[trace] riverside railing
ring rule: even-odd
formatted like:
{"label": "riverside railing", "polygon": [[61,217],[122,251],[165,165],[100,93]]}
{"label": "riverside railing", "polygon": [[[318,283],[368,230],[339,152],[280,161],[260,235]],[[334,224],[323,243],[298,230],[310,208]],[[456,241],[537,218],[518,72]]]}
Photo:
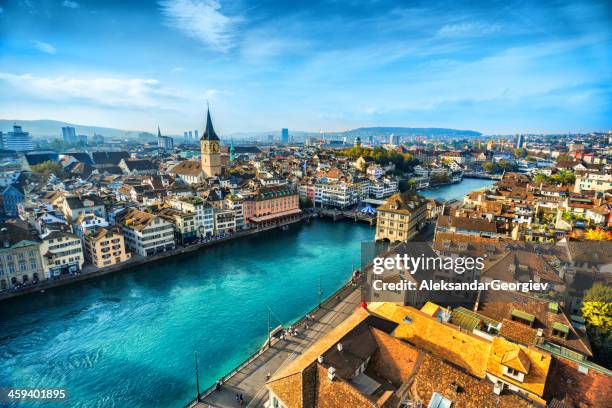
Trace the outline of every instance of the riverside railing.
{"label": "riverside railing", "polygon": [[[199,394],[199,400],[193,400],[186,405],[186,408],[194,407],[205,398],[213,393],[217,389],[218,385],[222,385],[264,353],[271,347],[271,342],[266,341],[264,345],[261,348],[249,355],[246,360],[236,366],[225,375],[219,378],[219,380],[207,388]],[[326,298],[321,304],[316,306],[294,323],[293,326],[300,326],[305,324],[307,316],[311,314],[316,315],[323,307],[331,304],[335,301],[339,302],[355,290],[354,282],[352,278],[341,287]]]}

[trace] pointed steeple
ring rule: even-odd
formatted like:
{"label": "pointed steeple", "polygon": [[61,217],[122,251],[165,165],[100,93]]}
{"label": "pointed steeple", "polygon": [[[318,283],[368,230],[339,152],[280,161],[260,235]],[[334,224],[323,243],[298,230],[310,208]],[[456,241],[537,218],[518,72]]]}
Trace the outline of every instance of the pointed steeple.
{"label": "pointed steeple", "polygon": [[213,127],[209,108],[207,108],[207,116],[206,127],[204,132],[200,140],[215,140],[219,141],[220,140],[216,133],[215,132]]}
{"label": "pointed steeple", "polygon": [[162,137],[159,125],[158,126],[158,138],[161,138]]}

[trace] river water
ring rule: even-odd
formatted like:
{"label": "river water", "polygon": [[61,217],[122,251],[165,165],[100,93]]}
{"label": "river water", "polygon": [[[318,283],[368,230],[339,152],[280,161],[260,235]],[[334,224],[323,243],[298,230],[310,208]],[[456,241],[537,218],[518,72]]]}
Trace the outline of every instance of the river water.
{"label": "river water", "polygon": [[310,224],[294,225],[287,231],[276,230],[207,248],[195,253],[173,258],[53,290],[0,303],[0,387],[58,387],[67,389],[69,400],[63,404],[44,403],[39,406],[104,407],[181,407],[195,396],[194,351],[199,352],[200,382],[202,389],[233,368],[264,343],[268,325],[268,306],[272,312],[272,327],[295,320],[317,305],[319,280],[325,297],[341,287],[351,275],[352,263],[359,264],[360,242],[374,239],[374,229],[363,224],[317,220]]}

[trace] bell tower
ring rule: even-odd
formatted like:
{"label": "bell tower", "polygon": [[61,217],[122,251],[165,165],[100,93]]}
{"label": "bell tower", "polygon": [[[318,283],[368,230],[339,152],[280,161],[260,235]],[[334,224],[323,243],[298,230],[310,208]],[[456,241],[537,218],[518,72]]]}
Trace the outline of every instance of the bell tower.
{"label": "bell tower", "polygon": [[207,111],[207,116],[206,127],[200,140],[201,150],[201,167],[206,176],[207,177],[220,176],[222,172],[220,145],[220,140],[215,132],[213,127],[209,109]]}

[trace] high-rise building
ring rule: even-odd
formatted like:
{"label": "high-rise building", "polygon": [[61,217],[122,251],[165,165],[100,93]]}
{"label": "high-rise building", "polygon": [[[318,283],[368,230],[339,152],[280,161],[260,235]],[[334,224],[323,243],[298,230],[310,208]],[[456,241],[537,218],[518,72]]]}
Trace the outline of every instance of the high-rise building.
{"label": "high-rise building", "polygon": [[28,132],[23,132],[21,126],[15,125],[14,124],[12,132],[8,132],[3,135],[3,145],[4,149],[8,150],[23,151],[34,150],[34,144],[31,137]]}
{"label": "high-rise building", "polygon": [[196,140],[199,139],[199,132],[196,128],[196,130],[194,130],[194,137]]}
{"label": "high-rise building", "polygon": [[525,143],[525,136],[521,134],[518,134],[516,140],[516,148],[523,148]]}
{"label": "high-rise building", "polygon": [[158,147],[159,149],[168,150],[172,150],[173,148],[173,138],[168,136],[162,136],[161,133],[159,126],[158,127]]}
{"label": "high-rise building", "polygon": [[287,128],[283,128],[281,132],[281,143],[284,144],[288,144],[289,142],[289,132]]}
{"label": "high-rise building", "polygon": [[400,137],[399,135],[391,134],[389,138],[389,144],[394,145],[399,145],[400,143]]}
{"label": "high-rise building", "polygon": [[192,131],[188,131],[189,139],[190,140],[194,139],[193,138],[193,133]]}
{"label": "high-rise building", "polygon": [[188,131],[185,131],[184,134],[184,139],[185,141],[189,140],[189,135]]}
{"label": "high-rise building", "polygon": [[76,133],[74,127],[66,126],[62,128],[62,132],[63,140],[66,142],[75,142],[77,139]]}
{"label": "high-rise building", "polygon": [[208,109],[207,114],[206,128],[200,140],[201,152],[201,166],[203,171],[207,177],[219,176],[222,172],[220,146],[220,140],[214,130],[209,110]]}

